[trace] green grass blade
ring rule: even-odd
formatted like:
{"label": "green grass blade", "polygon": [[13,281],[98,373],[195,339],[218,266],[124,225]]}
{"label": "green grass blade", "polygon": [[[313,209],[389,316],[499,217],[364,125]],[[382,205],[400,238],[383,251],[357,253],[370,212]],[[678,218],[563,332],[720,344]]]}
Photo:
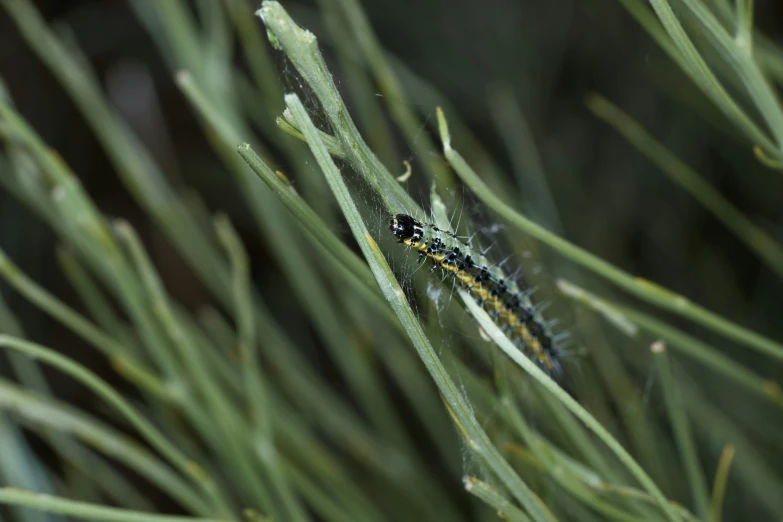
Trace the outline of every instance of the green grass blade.
{"label": "green grass blade", "polygon": [[562,226],[555,202],[548,184],[542,158],[536,144],[533,132],[512,90],[508,87],[493,89],[489,98],[491,113],[511,160],[518,189],[525,208],[530,209],[530,215],[542,223],[550,230],[560,231]]}
{"label": "green grass blade", "polygon": [[[197,490],[141,444],[82,412],[54,399],[36,396],[0,379],[0,409],[11,412],[20,419],[22,424],[29,425],[31,429],[45,433],[68,435],[74,439],[99,450],[103,454],[123,464],[186,508],[195,513],[206,515],[212,510]],[[62,450],[64,445],[60,444],[55,449]]]}
{"label": "green grass blade", "polygon": [[[777,142],[777,149],[774,155],[779,158],[783,149],[783,109],[777,94],[763,74],[752,54],[751,37],[752,14],[745,4],[748,0],[738,0],[738,33],[734,36],[730,35],[701,0],[683,0],[683,4],[691,11],[701,30],[708,36],[722,56],[734,70],[735,74],[746,89],[752,102],[756,105],[759,113]],[[655,0],[653,5],[660,17],[666,10],[664,4],[668,0]],[[668,12],[663,15],[668,17]]]}
{"label": "green grass blade", "polygon": [[278,2],[265,1],[257,13],[263,20],[269,32],[282,47],[294,65],[313,90],[318,98],[345,155],[355,170],[372,186],[375,191],[385,202],[388,209],[415,208],[409,196],[369,148],[360,135],[337,89],[320,52],[314,35],[298,26]]}
{"label": "green grass blade", "polygon": [[468,403],[439,360],[411,309],[404,294],[379,248],[367,229],[341,176],[324,145],[320,141],[314,127],[301,103],[296,95],[286,95],[286,102],[300,127],[339,204],[364,255],[368,261],[378,284],[405,328],[425,366],[435,382],[464,437],[470,449],[482,458],[515,497],[525,508],[535,521],[554,520],[550,512],[513,470],[496,449],[476,420]]}
{"label": "green grass blade", "polygon": [[587,106],[596,115],[612,126],[646,156],[651,160],[676,183],[685,190],[731,231],[742,242],[762,260],[779,276],[783,278],[783,247],[776,241],[737,209],[732,203],[694,171],[657,141],[629,116],[600,95],[592,95],[587,98]]}
{"label": "green grass blade", "polygon": [[677,49],[688,72],[697,84],[729,118],[735,122],[767,155],[776,158],[780,158],[780,141],[776,144],[751,120],[728,93],[702,57],[680,23],[670,6],[667,0],[651,0],[652,6]]}
{"label": "green grass blade", "polygon": [[158,377],[141,363],[136,361],[136,356],[129,352],[128,348],[119,343],[65,304],[60,301],[25,275],[0,249],[0,274],[10,284],[30,301],[68,327],[109,358],[116,367],[122,369],[124,377],[145,390],[160,396],[165,396],[168,392]]}
{"label": "green grass blade", "polygon": [[140,512],[70,500],[60,497],[10,488],[1,488],[0,493],[0,503],[19,506],[24,506],[52,513],[72,516],[84,520],[95,520],[109,522],[223,522],[228,519],[206,518],[197,518],[182,516],[174,516],[149,514]]}
{"label": "green grass blade", "polygon": [[121,221],[115,227],[118,235],[128,247],[130,255],[137,270],[151,308],[174,349],[176,357],[183,365],[182,373],[192,376],[193,389],[205,403],[210,422],[225,445],[226,454],[243,478],[242,486],[249,495],[254,495],[265,509],[275,512],[273,501],[268,495],[268,486],[260,475],[263,470],[250,464],[248,446],[240,441],[249,436],[247,424],[238,411],[232,407],[225,390],[217,386],[216,377],[208,368],[204,359],[197,350],[197,346],[189,342],[183,326],[176,320],[169,298],[166,294],[162,283],[133,228],[127,222]]}
{"label": "green grass blade", "polygon": [[179,449],[172,445],[160,431],[134,409],[123,397],[104,381],[83,366],[43,346],[5,335],[0,335],[0,346],[31,356],[68,374],[92,390],[110,404],[128,420],[140,434],[186,476],[190,477],[221,510],[226,505],[220,496],[215,484],[209,476],[204,473],[203,468],[183,454]]}
{"label": "green grass blade", "polygon": [[[220,261],[216,247],[201,231],[167,182],[166,177],[129,127],[109,105],[102,93],[97,78],[64,42],[51,32],[30,2],[26,0],[3,0],[2,4],[12,16],[30,46],[63,84],[106,151],[121,179],[140,204],[156,221],[176,247],[184,253],[183,258],[194,272],[217,294],[229,299],[230,282],[227,267]],[[47,157],[47,150],[41,149],[37,155]],[[197,55],[198,46],[188,46]],[[161,2],[165,6],[172,6],[175,2]]]}
{"label": "green grass blade", "polygon": [[644,488],[655,500],[657,504],[670,520],[675,522],[680,520],[680,516],[671,506],[658,487],[636,461],[628,453],[595,418],[573,399],[518,349],[513,344],[466,291],[460,289],[460,293],[467,308],[482,328],[502,351],[546,389],[553,396],[586,425],[615,455]]}
{"label": "green grass blade", "polygon": [[425,170],[431,179],[435,183],[447,193],[454,187],[454,177],[433,153],[437,148],[428,134],[420,132],[422,124],[416,114],[412,111],[406,95],[377,38],[359,2],[355,0],[321,0],[325,3],[338,3],[353,38],[354,43],[364,55],[364,62],[372,72],[383,100],[393,119],[402,132],[407,143],[411,144],[417,157],[421,159]]}
{"label": "green grass blade", "polygon": [[722,511],[724,499],[726,492],[729,471],[735,452],[735,448],[731,445],[726,445],[722,451],[714,481],[712,497],[708,520],[710,522],[721,522],[722,518]]}
{"label": "green grass blade", "polygon": [[[240,159],[232,153],[226,160],[239,178],[244,194],[249,195],[248,202],[259,227],[272,245],[272,251],[299,301],[304,304],[305,309],[365,411],[382,434],[406,453],[411,453],[412,443],[402,429],[400,420],[387,396],[375,384],[378,378],[371,361],[355,342],[346,342],[345,331],[349,328],[339,309],[331,306],[327,289],[321,277],[310,262],[311,258],[297,240],[296,232],[290,229],[288,215],[279,215],[283,208],[268,191],[249,177]],[[219,149],[226,150],[247,133],[243,131],[241,125],[234,123],[235,118],[225,117],[225,112],[218,113],[216,106],[208,101],[205,93],[198,88],[193,78],[186,74],[179,74],[177,80],[203,114],[219,139]],[[426,502],[426,495],[421,494],[433,485],[425,479],[426,473],[414,475],[405,481],[412,493],[421,495],[420,501]],[[443,507],[447,505],[445,495],[431,491],[428,503],[432,504],[434,498],[441,498]],[[416,466],[416,461],[411,459],[410,464]],[[399,385],[407,386],[405,380]]]}
{"label": "green grass blade", "polygon": [[247,254],[236,232],[227,217],[220,216],[214,221],[217,233],[229,256],[233,270],[233,288],[236,304],[235,308],[239,333],[241,362],[248,410],[251,424],[259,437],[260,454],[270,476],[270,484],[275,493],[279,497],[285,519],[301,521],[308,520],[308,516],[291,489],[281,468],[273,436],[273,413],[268,403],[268,390],[259,366],[250,289],[251,284]]}
{"label": "green grass blade", "polygon": [[513,522],[529,522],[530,518],[512,504],[499,492],[486,483],[472,476],[466,476],[463,480],[466,490],[483,501],[494,510],[496,511],[499,518]]}
{"label": "green grass blade", "polygon": [[595,302],[600,304],[599,312],[613,320],[618,317],[632,324],[635,329],[642,329],[657,337],[666,341],[674,348],[729,379],[778,406],[783,408],[783,392],[774,380],[766,380],[699,340],[651,316],[597,297],[570,283],[559,281],[560,287],[566,289],[564,293],[583,302],[587,300],[588,306],[595,308]]}
{"label": "green grass blade", "polygon": [[[49,492],[52,488],[51,483],[42,462],[32,451],[18,426],[11,422],[5,413],[0,413],[0,479],[2,483],[12,487],[23,488],[37,488]],[[44,513],[24,508],[17,508],[10,510],[15,521],[22,522],[51,522],[62,519]]]}
{"label": "green grass blade", "polygon": [[725,319],[690,301],[686,298],[648,281],[636,278],[596,256],[556,235],[530,220],[501,201],[483,182],[451,145],[445,116],[439,111],[439,123],[446,158],[460,177],[485,204],[512,224],[536,239],[548,245],[564,256],[585,267],[642,300],[678,314],[751,348],[777,359],[783,360],[783,345]]}
{"label": "green grass blade", "polygon": [[760,451],[756,442],[749,439],[745,427],[734,424],[721,409],[710,402],[692,385],[683,385],[683,398],[688,412],[693,420],[694,429],[705,444],[714,447],[722,447],[729,443],[736,448],[736,457],[733,464],[736,474],[746,486],[747,494],[752,496],[757,504],[764,507],[768,514],[775,516],[783,511],[783,499],[779,493],[783,488],[783,481],[778,470]]}
{"label": "green grass blade", "polygon": [[783,408],[783,391],[774,380],[766,380],[695,338],[661,321],[642,313],[623,307],[618,307],[621,313],[640,327],[657,336],[667,341],[672,347],[697,360],[701,363],[772,403],[779,408]]}
{"label": "green grass blade", "polygon": [[651,350],[654,356],[669,419],[674,432],[681,460],[690,484],[691,494],[696,513],[703,519],[707,516],[709,505],[709,496],[705,476],[702,469],[690,425],[680,395],[680,391],[676,385],[671,370],[666,345],[661,342],[657,342],[652,345]]}

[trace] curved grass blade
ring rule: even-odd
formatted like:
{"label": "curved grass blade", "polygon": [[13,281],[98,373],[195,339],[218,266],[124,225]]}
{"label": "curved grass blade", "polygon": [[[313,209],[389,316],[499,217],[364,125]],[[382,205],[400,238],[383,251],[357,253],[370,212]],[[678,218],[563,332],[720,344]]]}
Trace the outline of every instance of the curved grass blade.
{"label": "curved grass blade", "polygon": [[445,156],[460,177],[478,197],[481,201],[512,224],[536,239],[546,244],[566,257],[599,275],[635,296],[666,310],[676,313],[740,343],[779,360],[783,360],[783,345],[717,315],[679,295],[654,283],[633,276],[566,240],[550,232],[505,204],[498,196],[493,193],[451,145],[447,124],[444,114],[438,109],[438,119]]}
{"label": "curved grass blade", "polygon": [[594,94],[588,97],[586,102],[589,109],[597,116],[609,124],[664,172],[667,176],[695,199],[765,263],[770,269],[783,279],[783,247],[761,228],[757,226],[724,196],[695,171],[657,141],[636,121],[602,96]]}
{"label": "curved grass blade", "polygon": [[656,342],[651,347],[657,367],[669,419],[672,426],[680,455],[691,489],[691,495],[696,511],[703,519],[708,514],[709,498],[706,480],[700,464],[696,447],[689,421],[680,397],[680,391],[676,385],[671,368],[666,345],[661,342]]}
{"label": "curved grass blade", "polygon": [[12,412],[22,423],[30,426],[34,431],[38,429],[51,433],[60,433],[76,439],[119,462],[159,488],[192,512],[207,515],[210,511],[210,507],[193,487],[184,480],[147,449],[134,440],[105,425],[86,414],[56,400],[31,394],[10,383],[0,379],[0,409]]}
{"label": "curved grass blade", "polygon": [[196,518],[184,516],[146,514],[141,512],[75,501],[59,497],[11,488],[1,488],[0,493],[0,503],[11,505],[24,506],[48,512],[77,517],[82,520],[95,520],[109,522],[225,522],[226,519],[206,518]]}
{"label": "curved grass blade", "polygon": [[474,300],[466,290],[458,290],[467,308],[477,321],[479,325],[502,351],[539,383],[592,431],[598,436],[656,501],[656,503],[671,521],[679,521],[680,517],[670,504],[658,487],[636,461],[628,453],[595,418],[572,398],[517,348],[491,319],[487,313]]}
{"label": "curved grass blade", "polygon": [[43,346],[6,335],[0,335],[0,346],[23,353],[55,367],[71,376],[92,390],[119,411],[141,435],[186,476],[190,477],[202,489],[216,508],[225,515],[229,512],[227,505],[215,483],[197,463],[187,457],[176,447],[153,425],[133,408],[123,397],[104,381],[83,366]]}
{"label": "curved grass blade", "polygon": [[553,515],[503,458],[477,421],[469,404],[440,361],[408,303],[407,299],[379,247],[368,231],[353,201],[342,177],[333,162],[326,148],[319,139],[317,132],[299,98],[294,94],[288,94],[286,102],[304,135],[335,196],[364,255],[367,260],[379,286],[400,320],[419,355],[442,395],[447,406],[470,449],[480,457],[524,507],[535,521],[555,520]]}

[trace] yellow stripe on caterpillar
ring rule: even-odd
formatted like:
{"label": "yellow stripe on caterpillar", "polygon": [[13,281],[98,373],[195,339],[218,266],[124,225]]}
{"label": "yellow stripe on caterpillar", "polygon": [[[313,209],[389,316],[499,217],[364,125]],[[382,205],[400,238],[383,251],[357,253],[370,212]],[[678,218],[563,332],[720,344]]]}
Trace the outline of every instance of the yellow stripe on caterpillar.
{"label": "yellow stripe on caterpillar", "polygon": [[400,242],[432,260],[435,267],[439,267],[446,273],[453,276],[458,284],[467,291],[512,338],[519,341],[528,355],[538,362],[540,366],[551,374],[559,374],[560,368],[552,335],[540,314],[536,310],[527,292],[519,289],[516,283],[507,279],[498,267],[490,267],[482,254],[474,252],[470,246],[462,242],[454,233],[423,222],[405,214],[397,214],[389,220],[389,229]]}

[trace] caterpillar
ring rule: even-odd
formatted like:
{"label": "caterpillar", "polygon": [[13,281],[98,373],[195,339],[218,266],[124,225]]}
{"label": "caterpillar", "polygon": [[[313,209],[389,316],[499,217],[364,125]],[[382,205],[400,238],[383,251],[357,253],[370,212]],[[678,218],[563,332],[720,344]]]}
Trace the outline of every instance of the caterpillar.
{"label": "caterpillar", "polygon": [[461,287],[468,291],[474,300],[487,311],[490,316],[512,340],[522,347],[524,352],[552,377],[560,376],[561,366],[557,357],[556,341],[539,310],[531,301],[529,288],[520,289],[516,282],[506,277],[500,267],[489,265],[483,255],[476,253],[454,233],[423,222],[405,214],[396,214],[389,219],[389,229],[399,242],[419,252],[419,259],[428,258],[433,262],[432,270],[439,267]]}

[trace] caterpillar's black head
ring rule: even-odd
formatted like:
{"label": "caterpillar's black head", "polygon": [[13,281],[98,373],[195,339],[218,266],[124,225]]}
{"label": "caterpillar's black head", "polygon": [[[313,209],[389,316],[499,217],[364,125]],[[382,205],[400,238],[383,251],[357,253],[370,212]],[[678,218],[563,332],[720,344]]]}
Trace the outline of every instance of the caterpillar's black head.
{"label": "caterpillar's black head", "polygon": [[416,239],[421,237],[422,231],[421,223],[412,217],[405,214],[397,214],[390,219],[389,224],[389,229],[396,237],[402,241],[409,239]]}

